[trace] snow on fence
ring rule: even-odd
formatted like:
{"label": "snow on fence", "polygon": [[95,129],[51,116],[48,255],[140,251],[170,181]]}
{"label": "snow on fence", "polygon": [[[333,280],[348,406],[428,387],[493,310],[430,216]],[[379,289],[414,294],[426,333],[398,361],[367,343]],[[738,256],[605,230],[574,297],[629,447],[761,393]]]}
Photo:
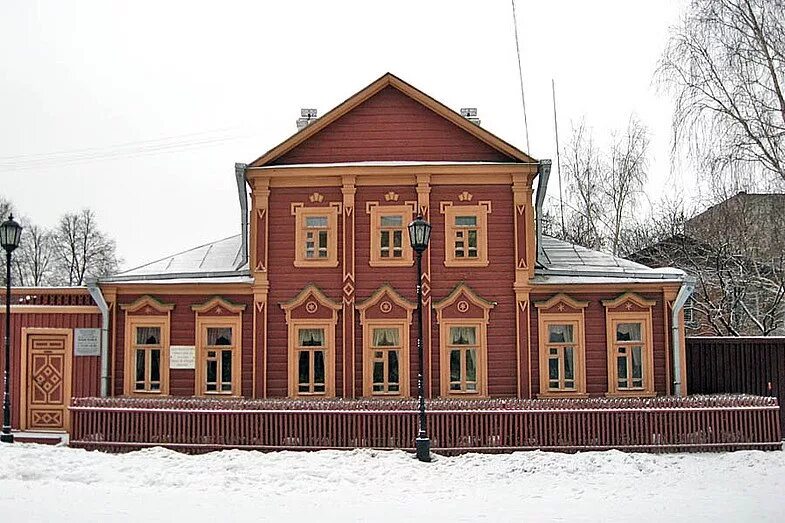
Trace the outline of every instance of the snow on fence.
{"label": "snow on fence", "polygon": [[[566,451],[614,449],[650,452],[717,451],[748,449],[780,450],[779,406],[774,398],[740,395],[722,395],[681,398],[554,400],[489,399],[481,400],[428,400],[428,428],[433,450],[440,453],[499,452],[536,449]],[[233,448],[265,450],[299,450],[368,448],[387,449],[412,449],[417,430],[416,400],[215,400],[200,398],[168,399],[76,398],[71,408],[72,426],[70,446],[116,452],[158,445],[191,453]]]}

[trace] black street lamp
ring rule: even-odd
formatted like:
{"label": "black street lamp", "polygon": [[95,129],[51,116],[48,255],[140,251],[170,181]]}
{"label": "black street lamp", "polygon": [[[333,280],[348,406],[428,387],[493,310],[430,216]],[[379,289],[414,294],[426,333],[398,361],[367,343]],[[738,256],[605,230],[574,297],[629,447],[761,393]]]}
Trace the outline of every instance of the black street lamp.
{"label": "black street lamp", "polygon": [[417,459],[424,462],[430,462],[430,440],[426,432],[426,418],[423,377],[423,326],[422,303],[422,270],[421,266],[422,254],[427,248],[430,241],[431,225],[419,214],[408,226],[411,245],[417,256],[417,305],[418,333],[417,344],[419,364],[418,377],[419,423],[419,429],[415,443]]}
{"label": "black street lamp", "polygon": [[0,245],[6,252],[6,274],[5,327],[5,355],[4,378],[3,419],[2,433],[0,433],[0,442],[13,443],[14,438],[11,432],[10,379],[10,330],[11,274],[11,253],[18,247],[21,237],[22,228],[13,218],[10,214],[9,219],[0,224]]}

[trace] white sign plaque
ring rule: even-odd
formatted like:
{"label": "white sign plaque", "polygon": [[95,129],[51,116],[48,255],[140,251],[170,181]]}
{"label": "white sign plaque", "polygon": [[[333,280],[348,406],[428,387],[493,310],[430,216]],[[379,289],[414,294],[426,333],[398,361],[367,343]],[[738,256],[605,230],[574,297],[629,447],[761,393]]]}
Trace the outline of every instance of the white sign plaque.
{"label": "white sign plaque", "polygon": [[195,369],[195,346],[190,346],[172,345],[169,350],[170,354],[170,362],[169,369]]}
{"label": "white sign plaque", "polygon": [[100,356],[101,350],[101,330],[98,328],[76,328],[74,331],[74,355],[79,357],[84,356]]}

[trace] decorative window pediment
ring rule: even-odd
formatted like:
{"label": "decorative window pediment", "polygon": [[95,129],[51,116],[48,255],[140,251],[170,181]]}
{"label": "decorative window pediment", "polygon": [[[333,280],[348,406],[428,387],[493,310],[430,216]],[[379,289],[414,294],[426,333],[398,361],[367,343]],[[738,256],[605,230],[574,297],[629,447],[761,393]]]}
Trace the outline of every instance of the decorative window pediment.
{"label": "decorative window pediment", "polygon": [[307,286],[291,300],[280,304],[281,307],[286,313],[287,322],[293,319],[301,319],[326,320],[337,321],[337,311],[341,309],[341,303],[328,298],[317,286],[312,284]]}
{"label": "decorative window pediment", "polygon": [[144,295],[133,302],[129,304],[121,304],[120,308],[128,314],[141,314],[154,315],[167,314],[176,306],[173,304],[167,304],[149,295]]}
{"label": "decorative window pediment", "polygon": [[576,300],[568,295],[560,293],[545,301],[535,303],[535,307],[542,313],[548,312],[557,313],[579,313],[588,306],[589,302]]}
{"label": "decorative window pediment", "polygon": [[487,323],[489,319],[489,311],[495,307],[496,303],[485,299],[480,296],[470,287],[462,282],[454,288],[452,292],[442,300],[434,302],[433,306],[437,314],[437,321],[440,322],[444,319],[480,319]]}
{"label": "decorative window pediment", "polygon": [[203,315],[215,315],[238,314],[245,310],[246,305],[233,303],[219,296],[216,296],[202,304],[191,305],[191,309],[196,312]]}
{"label": "decorative window pediment", "polygon": [[416,303],[410,301],[404,298],[393,288],[389,285],[385,284],[378,289],[368,298],[362,302],[358,303],[356,307],[360,313],[360,319],[362,324],[367,319],[404,319],[411,323],[411,312],[416,309]]}
{"label": "decorative window pediment", "polygon": [[646,299],[633,292],[627,292],[613,299],[605,300],[601,301],[609,312],[645,312],[650,310],[656,303],[655,301]]}

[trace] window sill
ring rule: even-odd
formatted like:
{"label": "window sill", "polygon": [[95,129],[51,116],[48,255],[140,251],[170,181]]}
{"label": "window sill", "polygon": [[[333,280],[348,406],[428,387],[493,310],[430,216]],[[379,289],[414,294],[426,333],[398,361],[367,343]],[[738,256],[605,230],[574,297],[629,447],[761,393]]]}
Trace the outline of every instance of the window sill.
{"label": "window sill", "polygon": [[414,265],[414,260],[404,259],[402,260],[393,260],[389,261],[377,260],[369,260],[369,266],[374,267],[410,267]]}
{"label": "window sill", "polygon": [[478,260],[444,260],[444,267],[485,267],[489,265],[489,261],[480,259]]}
{"label": "window sill", "polygon": [[333,268],[338,267],[338,260],[316,260],[312,261],[300,260],[295,260],[293,263],[295,267],[302,268]]}

